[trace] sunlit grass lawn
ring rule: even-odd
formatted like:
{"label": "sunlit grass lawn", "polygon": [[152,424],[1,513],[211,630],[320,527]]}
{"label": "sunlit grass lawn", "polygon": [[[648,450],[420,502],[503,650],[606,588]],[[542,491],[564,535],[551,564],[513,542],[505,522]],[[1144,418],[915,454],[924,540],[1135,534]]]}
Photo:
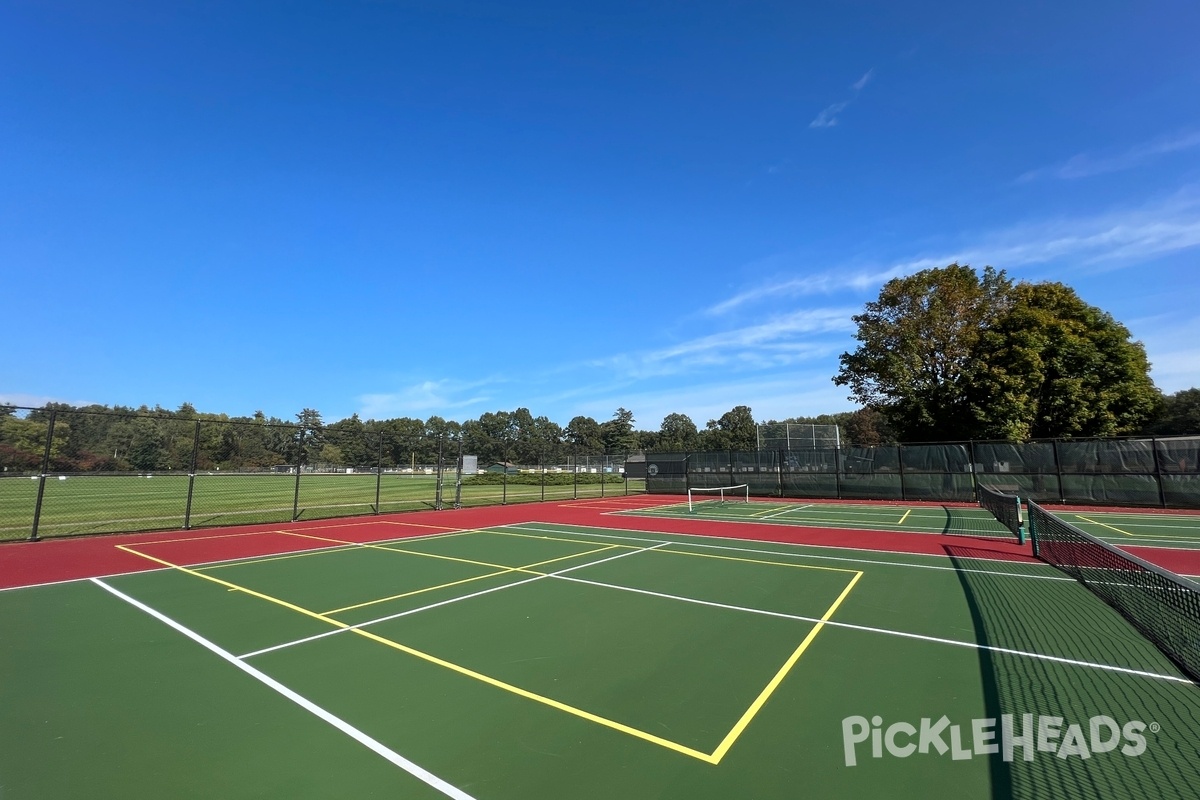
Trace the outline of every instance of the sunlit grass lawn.
{"label": "sunlit grass lawn", "polygon": [[[382,474],[302,474],[297,500],[295,474],[279,473],[239,474],[200,473],[195,477],[190,514],[191,527],[292,520],[294,507],[301,520],[433,508],[436,501],[436,475]],[[38,530],[41,537],[107,532],[183,528],[187,511],[188,479],[186,474],[158,473],[151,477],[124,475],[50,477],[46,482]],[[473,484],[468,481],[461,486],[460,503],[465,506],[566,499],[625,494],[625,483],[588,483],[582,474],[579,485]],[[15,477],[0,479],[0,539],[28,538],[32,527],[39,481]],[[443,477],[443,506],[455,503],[455,477],[451,474]],[[631,492],[644,492],[644,481],[633,481],[627,489]]]}

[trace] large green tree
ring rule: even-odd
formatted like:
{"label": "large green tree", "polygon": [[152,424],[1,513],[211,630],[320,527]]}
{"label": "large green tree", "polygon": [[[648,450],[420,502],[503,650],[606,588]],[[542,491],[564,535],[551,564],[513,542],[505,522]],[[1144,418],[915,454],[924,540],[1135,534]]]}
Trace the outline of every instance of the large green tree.
{"label": "large green tree", "polygon": [[1012,291],[1013,303],[980,335],[970,390],[970,408],[976,438],[1005,438],[1019,440],[1034,438],[1123,435],[1137,431],[1158,412],[1162,400],[1149,375],[1150,365],[1141,342],[1132,341],[1130,331],[1110,314],[1083,301],[1069,286],[1054,282],[1017,284]]}
{"label": "large green tree", "polygon": [[679,413],[670,413],[662,421],[656,446],[658,450],[665,452],[688,452],[698,449],[700,434],[696,425],[688,415]]}
{"label": "large green tree", "polygon": [[604,443],[601,426],[593,418],[580,415],[575,417],[569,422],[565,432],[565,437],[574,452],[579,455],[599,455],[604,453]]}
{"label": "large green tree", "polygon": [[638,441],[633,429],[634,417],[633,412],[621,407],[613,414],[613,418],[601,424],[601,434],[604,444],[605,452],[609,454],[626,454],[637,449]]}
{"label": "large green tree", "polygon": [[981,275],[969,266],[953,264],[889,281],[861,315],[855,316],[859,348],[841,356],[841,368],[833,382],[850,387],[852,398],[881,413],[900,441],[1091,436],[1112,436],[1136,431],[1155,414],[1159,396],[1151,381],[1144,349],[1113,316],[1082,301],[1071,288],[1059,283],[1012,283],[1003,272],[986,267]]}
{"label": "large green tree", "polygon": [[840,355],[841,367],[833,382],[851,388],[851,397],[865,406],[881,410],[901,438],[908,441],[971,438],[972,426],[966,415],[975,351],[980,335],[1007,307],[1012,285],[1003,272],[986,267],[982,276],[969,266],[952,264],[944,268],[927,270],[886,282],[877,300],[867,303],[864,312],[852,318],[858,327],[854,337],[861,343],[855,351]]}
{"label": "large green tree", "polygon": [[752,451],[757,449],[757,427],[749,406],[736,406],[716,420],[709,420],[705,430],[700,436],[701,450],[721,450]]}
{"label": "large green tree", "polygon": [[1190,388],[1165,397],[1161,413],[1148,427],[1147,432],[1156,435],[1189,435],[1200,434],[1200,388]]}

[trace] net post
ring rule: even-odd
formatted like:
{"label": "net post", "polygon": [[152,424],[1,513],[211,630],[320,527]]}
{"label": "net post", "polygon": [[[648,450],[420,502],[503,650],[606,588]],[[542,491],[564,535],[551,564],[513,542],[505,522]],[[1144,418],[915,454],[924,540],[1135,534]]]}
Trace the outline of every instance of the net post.
{"label": "net post", "polygon": [[1036,516],[1033,512],[1031,506],[1029,517],[1027,522],[1029,530],[1029,536],[1032,546],[1032,551],[1034,556],[1040,558],[1039,547],[1039,536],[1035,520]]}
{"label": "net post", "polygon": [[1014,495],[1014,501],[1016,508],[1016,517],[1018,524],[1017,536],[1020,545],[1024,545],[1026,541],[1026,522],[1022,510],[1022,504],[1019,496]]}

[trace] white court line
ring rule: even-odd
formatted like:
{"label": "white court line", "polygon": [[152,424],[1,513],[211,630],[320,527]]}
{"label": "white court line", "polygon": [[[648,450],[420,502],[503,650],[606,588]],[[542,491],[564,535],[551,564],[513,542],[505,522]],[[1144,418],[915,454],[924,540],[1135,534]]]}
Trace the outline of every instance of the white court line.
{"label": "white court line", "polygon": [[[813,624],[821,623],[846,629],[1011,655],[1062,664],[1174,682],[1193,683],[1188,678],[1034,652],[875,627],[835,621],[716,602],[574,577],[568,577],[567,573],[674,544],[690,544],[667,541],[643,548],[513,583],[362,623],[350,628],[338,629],[240,656],[246,658],[344,632],[353,628],[364,627],[484,594],[547,578],[551,578],[693,604],[753,614],[787,619]],[[1055,578],[1061,580],[1074,581],[1070,578]],[[1004,576],[1009,573],[992,573]]]}
{"label": "white court line", "polygon": [[555,576],[563,580],[630,592],[695,604],[788,619],[815,624],[819,623],[840,628],[912,639],[973,649],[982,650],[1083,667],[1181,683],[1194,683],[1189,678],[1055,656],[1034,652],[893,630],[771,611],[714,602],[572,577]]}
{"label": "white court line", "polygon": [[663,547],[671,543],[665,542],[652,547],[648,547],[632,550],[592,562],[573,566],[551,573],[544,574],[464,595],[360,623],[339,628],[244,654],[237,658],[246,659],[357,629],[362,628],[458,602],[552,577],[556,577],[572,571]]}
{"label": "white court line", "polygon": [[186,636],[317,717],[441,793],[456,800],[475,800],[470,795],[402,756],[340,718],[304,697],[195,632],[154,609],[110,586],[99,579],[92,577],[91,582]]}
{"label": "white court line", "polygon": [[[1056,575],[1041,575],[1014,573],[968,568],[882,561],[867,559],[817,555],[809,553],[791,553],[779,551],[707,544],[688,540],[666,541],[608,534],[594,534],[575,531],[530,527],[527,525],[539,523],[515,523],[496,527],[534,531],[540,533],[552,533],[587,536],[593,538],[611,538],[645,543],[659,541],[663,544],[685,545],[711,549],[778,556],[789,558],[800,558],[835,561],[859,564],[871,564],[902,568],[912,568],[999,576],[1024,579],[1035,579],[1068,582],[1074,582],[1073,578]],[[946,556],[932,555],[936,558],[946,558]]]}
{"label": "white court line", "polygon": [[785,508],[784,510],[762,516],[755,516],[754,518],[759,520],[772,519],[783,515],[792,511],[796,511],[811,507],[816,504],[809,504],[796,507],[796,506]]}
{"label": "white court line", "polygon": [[[268,558],[277,558],[281,556],[318,553],[368,545],[380,545],[428,539],[479,531],[483,532],[489,529],[479,529],[469,528],[414,536],[393,538],[365,543],[357,543],[353,542],[301,549],[260,556],[246,556],[187,564],[188,568],[198,570],[221,565],[235,565],[239,562],[251,562]],[[0,588],[0,592],[89,581],[95,578],[107,579],[139,574],[168,571],[176,568],[170,567],[156,567],[94,576],[58,580]],[[131,546],[139,547],[149,544],[161,544],[165,542],[139,542]],[[263,533],[288,534],[296,533],[277,530]],[[348,526],[329,526],[333,527],[350,527]]]}

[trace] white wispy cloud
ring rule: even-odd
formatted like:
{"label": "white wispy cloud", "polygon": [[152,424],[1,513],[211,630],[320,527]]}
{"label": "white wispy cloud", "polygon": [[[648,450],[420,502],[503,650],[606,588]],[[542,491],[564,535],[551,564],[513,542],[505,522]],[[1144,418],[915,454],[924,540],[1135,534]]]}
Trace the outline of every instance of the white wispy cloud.
{"label": "white wispy cloud", "polygon": [[1200,247],[1200,194],[1190,187],[1167,198],[1135,208],[1127,208],[1094,215],[1028,222],[971,236],[973,243],[959,248],[947,248],[936,254],[910,257],[880,269],[856,269],[838,265],[812,275],[780,277],[749,288],[704,310],[708,316],[719,316],[761,302],[820,294],[832,295],[843,290],[868,291],[893,278],[957,262],[981,267],[987,265],[1010,270],[1032,265],[1053,263],[1081,270],[1117,269],[1175,252]]}
{"label": "white wispy cloud", "polygon": [[634,410],[639,430],[658,430],[665,415],[676,413],[687,414],[702,430],[709,419],[717,419],[735,405],[746,405],[750,407],[756,420],[762,421],[851,410],[856,407],[847,397],[847,390],[834,385],[826,374],[799,374],[793,373],[749,379],[711,380],[690,385],[684,395],[676,387],[667,385],[650,386],[634,391],[626,389],[609,392],[594,392],[578,405],[579,413],[600,420],[607,419],[618,406]]}
{"label": "white wispy cloud", "polygon": [[832,127],[838,125],[838,120],[837,115],[841,113],[852,101],[844,101],[832,104],[819,112],[817,116],[809,125],[810,128],[819,128]]}
{"label": "white wispy cloud", "polygon": [[76,400],[60,397],[13,392],[0,392],[0,406],[12,406],[30,408],[42,408],[48,403],[63,403],[77,407],[82,407],[99,403],[88,400]]}
{"label": "white wispy cloud", "polygon": [[1021,183],[1048,178],[1069,180],[1084,178],[1107,173],[1122,171],[1135,168],[1160,157],[1200,147],[1200,130],[1158,137],[1122,150],[1112,150],[1104,152],[1078,154],[1061,163],[1028,171],[1016,180]]}
{"label": "white wispy cloud", "polygon": [[752,287],[705,309],[704,314],[711,316],[718,316],[763,299],[775,300],[820,294],[832,294],[845,289],[863,290],[872,288],[903,273],[903,267],[898,266],[882,270],[839,270],[801,277],[786,278]]}
{"label": "white wispy cloud", "polygon": [[479,390],[494,382],[490,381],[464,382],[452,379],[424,380],[392,392],[362,394],[358,399],[360,416],[369,419],[384,419],[402,416],[423,417],[427,413],[443,414],[448,410],[462,409],[486,403],[491,399],[491,393]]}
{"label": "white wispy cloud", "polygon": [[781,367],[829,354],[830,345],[819,337],[825,334],[842,334],[854,330],[850,317],[858,310],[850,308],[815,308],[770,317],[761,323],[705,335],[644,353],[625,355],[609,362],[627,374],[641,378],[679,373],[701,367],[730,366],[741,369],[759,369],[769,367]]}
{"label": "white wispy cloud", "polygon": [[845,100],[834,103],[821,110],[809,125],[810,128],[823,128],[834,127],[839,123],[838,115],[850,105],[857,100],[860,93],[873,77],[874,68],[867,71],[862,77],[853,83],[850,88],[854,91],[853,96]]}

